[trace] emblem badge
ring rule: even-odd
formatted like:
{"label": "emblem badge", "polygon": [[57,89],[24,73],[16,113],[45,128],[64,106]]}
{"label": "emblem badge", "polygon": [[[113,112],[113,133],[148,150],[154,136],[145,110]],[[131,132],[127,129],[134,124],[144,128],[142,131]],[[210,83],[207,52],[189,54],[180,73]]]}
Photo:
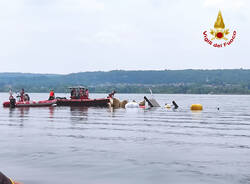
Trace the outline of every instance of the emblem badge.
{"label": "emblem badge", "polygon": [[[209,31],[203,31],[204,41],[213,46],[218,48],[225,47],[233,42],[236,36],[236,31],[233,31],[233,33],[232,38],[228,41],[227,35],[228,37],[230,33],[229,30],[230,29],[225,28],[225,26],[221,11],[219,11],[216,21],[214,24],[214,29],[212,29],[211,28],[210,33],[212,37],[209,40],[207,32]],[[213,41],[216,40],[216,41],[214,44]],[[223,41],[225,42],[222,42]]]}
{"label": "emblem badge", "polygon": [[229,29],[225,29],[225,26],[221,12],[220,10],[217,17],[217,19],[214,25],[214,29],[211,29],[210,33],[214,36],[212,39],[212,40],[217,39],[221,40],[219,39],[229,40],[224,36],[227,35],[229,34]]}

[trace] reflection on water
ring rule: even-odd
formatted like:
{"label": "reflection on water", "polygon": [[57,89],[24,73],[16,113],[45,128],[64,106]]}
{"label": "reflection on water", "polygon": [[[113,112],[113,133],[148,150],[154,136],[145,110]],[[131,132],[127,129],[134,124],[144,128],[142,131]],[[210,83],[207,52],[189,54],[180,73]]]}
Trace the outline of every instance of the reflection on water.
{"label": "reflection on water", "polygon": [[27,107],[24,107],[20,108],[10,108],[9,111],[9,117],[12,117],[18,115],[20,118],[27,117],[27,116],[29,112],[29,108]]}
{"label": "reflection on water", "polygon": [[72,122],[75,123],[80,123],[88,120],[88,107],[70,107],[71,117]]}
{"label": "reflection on water", "polygon": [[[225,96],[203,95],[154,95],[162,106],[167,102],[176,100],[180,108],[176,111],[163,108],[141,109],[120,109],[98,108],[64,107],[57,107],[0,109],[0,170],[21,181],[25,184],[63,183],[87,183],[91,184],[106,183],[113,184],[164,183],[218,183],[223,184],[248,183],[250,179],[249,173],[250,165],[250,96]],[[192,103],[201,103],[204,107],[204,111],[196,112],[191,112],[189,108]],[[137,95],[125,94],[117,97],[123,100],[129,98],[139,101],[145,95]],[[39,100],[47,98],[47,94],[35,94]],[[6,95],[2,94],[0,100],[4,101]],[[216,110],[219,104],[220,110]]]}
{"label": "reflection on water", "polygon": [[53,118],[55,107],[51,106],[53,107],[48,107],[49,111],[49,117],[52,118]]}

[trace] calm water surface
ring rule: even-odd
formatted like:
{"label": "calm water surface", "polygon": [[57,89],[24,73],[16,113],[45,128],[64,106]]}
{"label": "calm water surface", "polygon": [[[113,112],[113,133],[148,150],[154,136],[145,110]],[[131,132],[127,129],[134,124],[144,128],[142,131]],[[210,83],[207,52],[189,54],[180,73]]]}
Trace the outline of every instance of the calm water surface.
{"label": "calm water surface", "polygon": [[[92,184],[177,184],[221,184],[250,183],[250,96],[185,95],[155,95],[155,99],[162,105],[175,99],[181,108],[177,111],[160,108],[147,110],[139,109],[120,109],[112,111],[107,108],[78,108],[66,107],[20,108],[12,109],[0,107],[0,170],[25,184],[52,184],[56,183],[65,184],[81,183]],[[117,98],[141,101],[144,95],[140,94],[119,94]],[[199,112],[191,112],[188,107],[193,103],[202,103],[205,111]],[[48,99],[48,94],[30,94],[33,100]],[[8,94],[0,93],[0,99],[1,103],[8,98]],[[92,94],[92,97],[104,97],[104,94]]]}

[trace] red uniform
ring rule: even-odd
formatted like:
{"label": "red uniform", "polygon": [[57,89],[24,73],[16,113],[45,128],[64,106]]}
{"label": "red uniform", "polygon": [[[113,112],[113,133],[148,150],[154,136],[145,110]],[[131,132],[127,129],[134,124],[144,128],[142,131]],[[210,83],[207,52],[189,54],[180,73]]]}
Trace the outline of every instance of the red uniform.
{"label": "red uniform", "polygon": [[50,97],[54,97],[55,93],[54,95],[54,91],[50,91]]}
{"label": "red uniform", "polygon": [[22,90],[20,93],[20,97],[22,99],[20,99],[22,103],[24,100],[24,95],[25,93],[23,89]]}
{"label": "red uniform", "polygon": [[55,95],[53,90],[50,91],[49,100],[54,100],[55,99]]}
{"label": "red uniform", "polygon": [[85,96],[87,100],[89,97],[89,93],[87,89],[85,92]]}

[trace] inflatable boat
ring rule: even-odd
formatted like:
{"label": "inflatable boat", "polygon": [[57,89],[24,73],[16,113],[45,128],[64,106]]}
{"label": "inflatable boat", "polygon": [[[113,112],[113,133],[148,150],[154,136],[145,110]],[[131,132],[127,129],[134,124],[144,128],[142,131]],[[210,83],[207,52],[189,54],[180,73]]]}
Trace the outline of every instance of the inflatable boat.
{"label": "inflatable boat", "polygon": [[13,107],[11,108],[18,107],[44,107],[55,106],[57,101],[56,98],[55,100],[51,100],[37,101],[38,102],[34,101],[20,101],[16,102],[11,100],[3,103],[3,107]]}
{"label": "inflatable boat", "polygon": [[3,103],[3,106],[12,108],[19,107],[32,107],[61,106],[69,106],[94,107],[106,107],[109,105],[110,101],[114,94],[113,92],[106,98],[102,98],[90,99],[89,96],[88,89],[82,86],[78,86],[74,87],[70,87],[71,90],[70,99],[68,99],[65,97],[55,97],[57,98],[53,100],[35,101],[30,101],[30,100],[29,96],[27,94],[23,94],[23,96],[27,95],[28,97],[29,98],[25,98],[20,95],[17,96],[18,100],[16,101],[11,92],[10,93],[9,101]]}

